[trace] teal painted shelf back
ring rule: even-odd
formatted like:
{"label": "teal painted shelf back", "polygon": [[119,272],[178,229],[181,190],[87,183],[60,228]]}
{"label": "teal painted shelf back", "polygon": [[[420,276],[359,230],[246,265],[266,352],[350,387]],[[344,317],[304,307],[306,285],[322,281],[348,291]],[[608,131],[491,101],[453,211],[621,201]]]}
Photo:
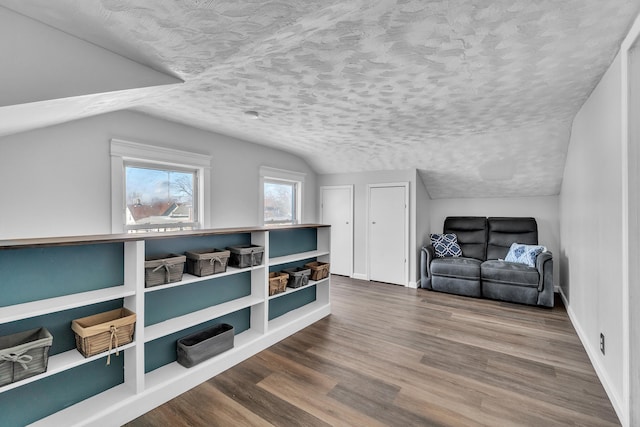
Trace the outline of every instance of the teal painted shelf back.
{"label": "teal painted shelf back", "polygon": [[269,320],[272,320],[285,314],[293,310],[301,307],[315,301],[316,299],[316,286],[307,286],[307,287],[294,293],[269,300]]}
{"label": "teal painted shelf back", "polygon": [[124,382],[124,353],[120,353],[119,357],[111,356],[110,365],[106,366],[106,357],[87,363],[75,368],[39,380],[5,392],[0,396],[0,426],[5,427],[20,427],[52,414],[92,396],[100,393]]}
{"label": "teal painted shelf back", "polygon": [[3,292],[0,302],[0,306],[6,306],[121,285],[124,281],[124,250],[123,243],[106,243],[93,245],[14,249],[0,251],[0,275],[3,289],[11,289],[11,292]]}
{"label": "teal painted shelf back", "polygon": [[251,294],[251,276],[250,271],[238,274],[217,278],[213,276],[213,279],[147,293],[145,295],[145,326],[149,326],[166,320],[249,295]]}
{"label": "teal painted shelf back", "polygon": [[317,230],[314,228],[302,228],[300,229],[278,230],[271,230],[269,233],[269,256],[272,258],[304,252],[313,251],[317,249]]}
{"label": "teal painted shelf back", "polygon": [[145,344],[145,373],[147,373],[177,360],[176,348],[178,340],[183,337],[219,323],[227,323],[234,326],[234,334],[237,335],[250,328],[250,318],[251,312],[250,308],[244,309],[174,333],[149,342]]}

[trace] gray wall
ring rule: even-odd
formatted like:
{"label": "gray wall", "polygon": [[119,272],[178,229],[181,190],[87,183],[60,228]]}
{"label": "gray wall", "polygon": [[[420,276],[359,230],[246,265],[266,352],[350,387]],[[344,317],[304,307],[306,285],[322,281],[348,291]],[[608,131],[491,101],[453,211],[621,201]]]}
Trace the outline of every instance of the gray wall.
{"label": "gray wall", "polygon": [[[609,395],[618,411],[624,408],[623,371],[623,303],[622,274],[622,199],[621,104],[621,62],[618,56],[574,119],[560,199],[561,245],[561,278],[562,290],[569,303],[568,309],[574,324]],[[599,349],[599,333],[604,333],[606,338],[606,355],[602,355]]]}
{"label": "gray wall", "polygon": [[254,226],[259,222],[259,169],[261,165],[306,173],[304,191],[303,222],[317,222],[317,191],[316,174],[302,159],[292,154],[130,111],[121,111],[0,138],[0,180],[3,184],[0,194],[4,204],[0,212],[0,239],[70,235],[102,234],[111,232],[111,204],[110,139],[114,138],[171,148],[182,149],[212,156],[212,202],[211,221],[212,227]]}
{"label": "gray wall", "polygon": [[431,232],[431,205],[433,202],[430,198],[426,188],[419,173],[418,172],[416,180],[416,242],[416,277],[419,283],[420,277],[420,250],[425,244],[429,242],[429,235]]}

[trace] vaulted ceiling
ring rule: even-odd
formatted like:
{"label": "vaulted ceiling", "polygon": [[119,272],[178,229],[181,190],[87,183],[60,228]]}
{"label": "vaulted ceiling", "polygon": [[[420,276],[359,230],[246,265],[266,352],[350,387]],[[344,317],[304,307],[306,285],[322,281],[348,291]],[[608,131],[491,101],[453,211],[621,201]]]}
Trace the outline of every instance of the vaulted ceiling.
{"label": "vaulted ceiling", "polygon": [[[39,67],[31,77],[14,68],[12,79],[0,78],[1,90],[14,96],[0,96],[0,135],[122,109],[130,109],[288,151],[303,157],[319,174],[417,168],[432,198],[554,195],[559,193],[573,118],[616,55],[621,41],[640,10],[639,0],[325,0],[191,0],[0,0],[5,20],[16,23],[13,40],[6,41],[9,26],[4,24],[3,64],[9,55],[18,63],[38,49]],[[74,73],[55,73],[48,64],[74,64]],[[259,111],[260,119],[251,120],[243,113],[248,110]],[[50,33],[56,29],[64,32],[59,40]],[[26,24],[27,16],[41,22]]]}

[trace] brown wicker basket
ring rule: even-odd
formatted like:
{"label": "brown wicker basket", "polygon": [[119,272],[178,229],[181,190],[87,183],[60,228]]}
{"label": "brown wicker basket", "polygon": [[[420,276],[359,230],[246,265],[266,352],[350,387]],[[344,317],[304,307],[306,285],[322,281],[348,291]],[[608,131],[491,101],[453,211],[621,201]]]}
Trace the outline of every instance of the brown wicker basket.
{"label": "brown wicker basket", "polygon": [[75,333],[76,347],[84,357],[89,357],[109,350],[107,364],[110,364],[110,354],[112,349],[116,348],[116,355],[120,354],[118,348],[128,343],[132,342],[135,328],[136,314],[125,308],[121,308],[78,319],[72,321],[72,329]]}
{"label": "brown wicker basket", "polygon": [[226,272],[228,260],[231,252],[227,250],[216,249],[202,250],[185,251],[186,259],[187,273],[202,277],[219,273]]}
{"label": "brown wicker basket", "polygon": [[269,272],[269,296],[281,293],[285,291],[286,289],[289,276],[287,273],[281,272]]}
{"label": "brown wicker basket", "polygon": [[14,382],[45,372],[47,368],[50,345],[52,345],[53,337],[47,329],[43,328],[39,328],[0,337],[0,386]]}
{"label": "brown wicker basket", "polygon": [[176,282],[181,281],[183,276],[184,266],[187,256],[174,254],[168,254],[147,258],[145,261],[145,287],[149,287]]}
{"label": "brown wicker basket", "polygon": [[305,268],[311,269],[311,275],[310,279],[316,281],[321,280],[329,276],[329,270],[330,264],[328,263],[315,261],[305,264]]}

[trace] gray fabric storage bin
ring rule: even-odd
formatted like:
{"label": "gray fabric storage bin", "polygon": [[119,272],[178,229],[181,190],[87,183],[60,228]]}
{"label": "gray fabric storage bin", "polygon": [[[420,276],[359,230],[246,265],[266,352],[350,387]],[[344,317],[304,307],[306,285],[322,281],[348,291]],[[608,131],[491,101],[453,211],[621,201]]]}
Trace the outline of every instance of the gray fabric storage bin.
{"label": "gray fabric storage bin", "polygon": [[229,324],[221,323],[182,338],[177,341],[177,362],[183,366],[189,368],[234,347],[234,327]]}

